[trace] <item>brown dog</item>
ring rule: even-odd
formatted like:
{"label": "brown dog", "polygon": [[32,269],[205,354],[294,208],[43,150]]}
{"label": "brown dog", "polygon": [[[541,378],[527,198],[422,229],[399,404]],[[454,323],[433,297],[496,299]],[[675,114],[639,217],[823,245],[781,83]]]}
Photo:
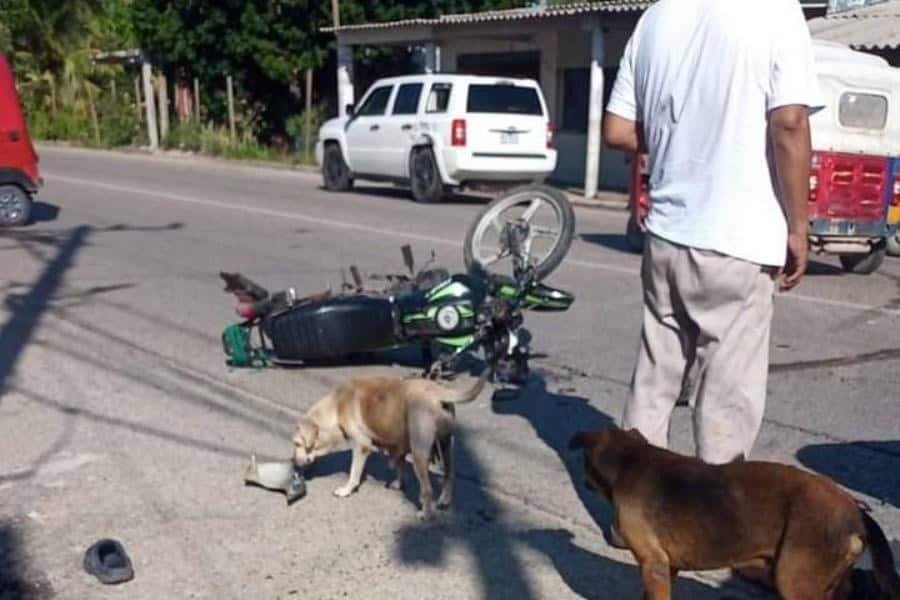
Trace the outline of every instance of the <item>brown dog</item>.
{"label": "brown dog", "polygon": [[578,433],[569,444],[572,449],[584,448],[587,487],[602,494],[614,506],[615,526],[639,564],[647,599],[660,600],[671,598],[671,580],[679,570],[754,569],[774,574],[772,583],[784,600],[846,599],[850,592],[850,574],[854,563],[868,545],[872,554],[875,576],[886,599],[900,600],[900,580],[895,570],[892,553],[882,529],[859,506],[853,498],[828,479],[789,466],[772,463],[737,460],[727,465],[715,466],[650,445],[638,431],[608,430]]}
{"label": "brown dog", "polygon": [[348,448],[352,449],[352,462],[347,483],[333,491],[337,497],[347,497],[359,487],[367,458],[371,451],[377,449],[387,453],[397,475],[391,487],[402,488],[402,465],[407,455],[411,455],[414,471],[420,485],[420,518],[426,519],[431,516],[432,489],[429,478],[428,465],[435,454],[441,459],[444,480],[437,506],[442,509],[449,506],[452,496],[454,476],[452,434],[455,412],[454,405],[474,401],[482,390],[490,374],[487,369],[473,387],[463,391],[451,389],[435,381],[418,378],[407,379],[382,377],[367,377],[353,379],[343,384],[320,400],[300,419],[293,440],[295,446],[294,463],[303,468],[319,457]]}

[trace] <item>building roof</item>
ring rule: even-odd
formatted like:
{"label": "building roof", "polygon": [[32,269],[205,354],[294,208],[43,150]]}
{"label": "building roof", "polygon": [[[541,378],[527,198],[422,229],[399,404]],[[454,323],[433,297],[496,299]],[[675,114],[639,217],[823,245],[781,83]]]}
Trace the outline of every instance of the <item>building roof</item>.
{"label": "building roof", "polygon": [[865,50],[895,49],[900,48],[900,1],[893,0],[859,9],[836,13],[810,20],[809,25],[811,33],[815,38],[844,44],[854,49]]}
{"label": "building roof", "polygon": [[501,21],[514,21],[530,19],[557,18],[590,14],[638,11],[644,10],[653,4],[654,0],[602,0],[593,2],[576,2],[544,7],[534,7],[459,14],[449,14],[434,18],[420,18],[387,22],[344,25],[338,28],[323,28],[327,32],[342,32],[370,30],[397,29],[418,26],[449,26]]}

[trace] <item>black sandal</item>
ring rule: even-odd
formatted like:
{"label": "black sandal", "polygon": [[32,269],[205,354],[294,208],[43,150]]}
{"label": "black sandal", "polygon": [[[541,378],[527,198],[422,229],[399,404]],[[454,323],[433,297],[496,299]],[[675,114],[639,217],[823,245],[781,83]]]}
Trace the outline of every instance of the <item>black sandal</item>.
{"label": "black sandal", "polygon": [[131,580],[134,575],[131,561],[124,548],[118,541],[110,539],[102,539],[93,544],[86,552],[84,557],[83,566],[86,572],[94,576],[104,584],[117,584]]}

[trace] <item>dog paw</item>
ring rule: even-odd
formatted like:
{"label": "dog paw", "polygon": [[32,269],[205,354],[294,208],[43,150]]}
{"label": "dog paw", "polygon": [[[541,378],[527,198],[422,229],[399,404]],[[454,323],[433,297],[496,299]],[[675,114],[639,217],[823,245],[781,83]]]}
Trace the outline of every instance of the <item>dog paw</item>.
{"label": "dog paw", "polygon": [[349,485],[345,485],[338,488],[333,491],[333,495],[337,497],[344,498],[348,497],[356,491],[356,486]]}
{"label": "dog paw", "polygon": [[450,498],[446,498],[440,497],[436,504],[436,508],[440,510],[446,510],[450,508],[451,502]]}
{"label": "dog paw", "polygon": [[431,521],[434,517],[433,512],[430,507],[426,509],[422,509],[417,512],[417,517],[420,521],[425,522]]}

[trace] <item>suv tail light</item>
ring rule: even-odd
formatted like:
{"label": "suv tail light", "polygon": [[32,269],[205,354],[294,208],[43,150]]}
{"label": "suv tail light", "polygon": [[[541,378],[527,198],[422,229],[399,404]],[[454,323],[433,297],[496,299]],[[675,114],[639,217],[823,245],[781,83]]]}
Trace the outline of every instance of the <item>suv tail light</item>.
{"label": "suv tail light", "polygon": [[895,174],[893,184],[893,192],[891,200],[891,205],[894,207],[900,207],[900,172]]}
{"label": "suv tail light", "polygon": [[548,123],[547,128],[546,141],[546,145],[547,149],[553,149],[555,145],[554,142],[554,127],[552,123]]}
{"label": "suv tail light", "polygon": [[451,132],[451,145],[457,147],[466,146],[466,121],[463,119],[455,119],[452,121]]}
{"label": "suv tail light", "polygon": [[813,152],[811,160],[811,169],[809,181],[809,203],[815,203],[817,199],[817,194],[820,181],[820,173],[822,158],[818,152]]}

